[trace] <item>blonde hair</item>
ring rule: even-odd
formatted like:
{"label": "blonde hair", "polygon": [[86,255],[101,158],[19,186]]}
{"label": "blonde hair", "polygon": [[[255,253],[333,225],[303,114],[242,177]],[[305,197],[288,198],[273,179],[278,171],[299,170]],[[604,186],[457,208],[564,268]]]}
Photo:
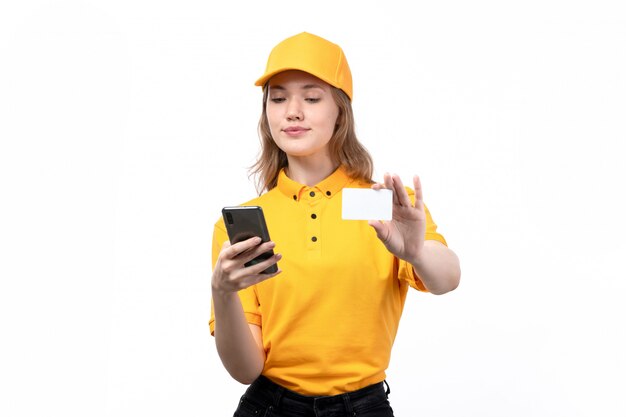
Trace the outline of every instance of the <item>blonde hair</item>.
{"label": "blonde hair", "polygon": [[[357,180],[372,183],[373,167],[373,161],[368,151],[359,141],[356,135],[354,117],[350,99],[343,91],[331,86],[332,97],[339,108],[339,113],[333,135],[329,142],[329,146],[331,157],[335,163],[343,166],[348,176]],[[258,131],[261,144],[261,151],[257,160],[250,168],[250,175],[256,176],[256,188],[259,195],[273,188],[277,185],[278,176],[281,170],[288,166],[287,155],[276,144],[272,138],[267,118],[266,109],[269,89],[266,84],[263,94],[263,108],[258,127]]]}

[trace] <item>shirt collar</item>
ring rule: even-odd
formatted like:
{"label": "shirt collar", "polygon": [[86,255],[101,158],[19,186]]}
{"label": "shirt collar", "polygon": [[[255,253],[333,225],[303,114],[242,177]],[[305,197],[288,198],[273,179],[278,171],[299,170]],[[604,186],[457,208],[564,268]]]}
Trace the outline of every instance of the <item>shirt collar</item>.
{"label": "shirt collar", "polygon": [[286,174],[284,168],[280,171],[277,182],[277,188],[288,197],[296,201],[299,201],[303,193],[310,190],[314,190],[321,193],[324,196],[329,199],[340,192],[351,180],[349,176],[347,175],[342,165],[329,176],[316,185],[311,187],[301,184],[289,178]]}

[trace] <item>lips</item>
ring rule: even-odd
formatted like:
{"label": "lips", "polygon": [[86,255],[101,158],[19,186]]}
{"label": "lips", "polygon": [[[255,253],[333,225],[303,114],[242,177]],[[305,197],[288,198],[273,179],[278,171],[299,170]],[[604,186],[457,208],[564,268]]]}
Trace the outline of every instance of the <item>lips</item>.
{"label": "lips", "polygon": [[291,127],[284,128],[283,131],[286,135],[293,137],[294,137],[300,136],[311,130],[300,126],[289,126]]}
{"label": "lips", "polygon": [[288,127],[282,130],[285,132],[288,133],[299,133],[307,131],[308,129],[302,127],[296,126],[291,126],[293,127]]}

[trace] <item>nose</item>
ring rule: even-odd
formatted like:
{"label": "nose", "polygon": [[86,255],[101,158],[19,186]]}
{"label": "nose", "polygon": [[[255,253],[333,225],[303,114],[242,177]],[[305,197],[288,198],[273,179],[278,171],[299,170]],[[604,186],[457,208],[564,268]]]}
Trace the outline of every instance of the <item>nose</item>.
{"label": "nose", "polygon": [[303,115],[301,107],[297,100],[290,100],[287,109],[286,117],[288,121],[301,120],[303,119]]}

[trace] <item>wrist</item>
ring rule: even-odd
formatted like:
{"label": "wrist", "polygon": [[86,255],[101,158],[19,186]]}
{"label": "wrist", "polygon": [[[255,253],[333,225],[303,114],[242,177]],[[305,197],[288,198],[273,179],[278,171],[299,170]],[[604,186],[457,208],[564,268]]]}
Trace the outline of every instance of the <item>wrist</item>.
{"label": "wrist", "polygon": [[407,258],[405,258],[405,262],[406,261],[416,268],[419,268],[424,264],[425,260],[425,252],[422,247],[422,250],[419,251],[411,256],[407,256]]}
{"label": "wrist", "polygon": [[212,285],[211,288],[211,293],[214,300],[219,299],[217,300],[222,300],[226,301],[230,298],[237,295],[237,293],[236,292],[228,291],[216,285]]}

